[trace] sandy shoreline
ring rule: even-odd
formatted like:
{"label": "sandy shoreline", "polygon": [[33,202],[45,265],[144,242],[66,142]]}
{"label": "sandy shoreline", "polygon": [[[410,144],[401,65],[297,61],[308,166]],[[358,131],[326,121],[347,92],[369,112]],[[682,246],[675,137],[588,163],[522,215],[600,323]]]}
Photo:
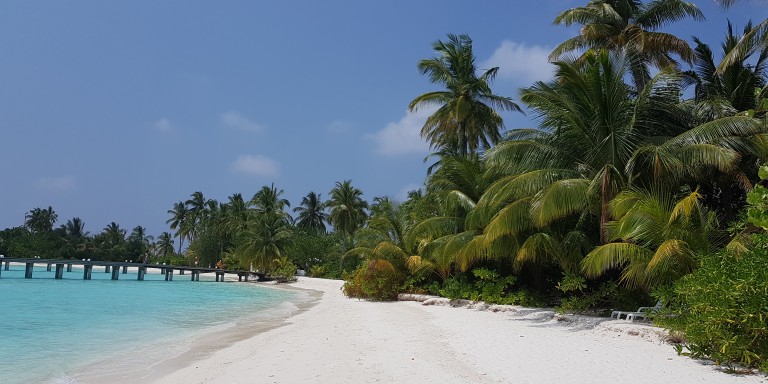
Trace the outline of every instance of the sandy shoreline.
{"label": "sandy shoreline", "polygon": [[375,303],[348,299],[340,292],[341,281],[301,278],[293,287],[323,292],[322,298],[314,305],[286,320],[285,325],[260,332],[222,349],[212,351],[200,359],[175,361],[166,375],[155,378],[156,383],[367,383],[376,382],[399,383],[614,383],[618,382],[731,383],[768,383],[762,375],[737,376],[723,373],[709,363],[677,356],[672,347],[661,341],[656,328],[645,325],[591,318],[574,317],[557,319],[550,311],[530,309],[504,313],[440,306],[424,306],[416,302]]}

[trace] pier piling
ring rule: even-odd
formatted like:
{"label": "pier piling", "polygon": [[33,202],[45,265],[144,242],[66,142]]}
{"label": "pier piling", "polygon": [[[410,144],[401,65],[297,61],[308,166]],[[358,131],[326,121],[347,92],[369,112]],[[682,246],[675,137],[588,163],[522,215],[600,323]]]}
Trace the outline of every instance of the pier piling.
{"label": "pier piling", "polygon": [[112,269],[111,281],[112,280],[118,280],[120,272],[119,266],[118,268],[116,265],[116,267]]}
{"label": "pier piling", "polygon": [[9,269],[10,262],[5,262],[4,268],[7,272]]}
{"label": "pier piling", "polygon": [[66,271],[68,272],[72,272],[72,265],[73,264],[69,263],[67,265]]}
{"label": "pier piling", "polygon": [[105,265],[105,271],[103,272],[107,273],[110,273],[111,271],[111,266],[107,265],[106,267]]}
{"label": "pier piling", "polygon": [[173,279],[173,269],[169,268],[167,270],[166,268],[165,279],[167,281],[172,281]]}
{"label": "pier piling", "polygon": [[86,280],[91,280],[91,277],[93,266],[94,265],[86,264],[84,265],[83,266],[83,279]]}
{"label": "pier piling", "polygon": [[64,264],[60,264],[58,263],[56,264],[55,275],[55,279],[62,279],[63,275],[64,268]]}
{"label": "pier piling", "polygon": [[146,268],[145,266],[142,266],[138,267],[138,276],[137,280],[142,281],[144,280],[144,276],[146,272]]}
{"label": "pier piling", "polygon": [[52,263],[47,263],[47,267],[46,271],[50,272],[52,269]]}
{"label": "pier piling", "polygon": [[25,278],[30,279],[32,278],[32,274],[34,266],[34,263],[32,262],[28,262],[26,263],[25,272]]}
{"label": "pier piling", "polygon": [[127,265],[123,265],[122,270],[122,274],[127,274],[128,272],[128,267]]}

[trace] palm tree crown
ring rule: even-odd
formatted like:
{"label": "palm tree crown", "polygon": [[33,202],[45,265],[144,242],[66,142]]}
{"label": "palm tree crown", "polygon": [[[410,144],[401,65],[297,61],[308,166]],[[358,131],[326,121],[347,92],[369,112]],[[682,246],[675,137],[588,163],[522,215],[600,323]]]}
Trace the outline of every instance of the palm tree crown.
{"label": "palm tree crown", "polygon": [[310,191],[307,196],[303,197],[300,205],[292,210],[298,214],[297,221],[297,226],[301,228],[305,228],[313,231],[317,233],[325,233],[326,231],[325,223],[328,219],[328,214],[324,212],[325,206],[321,200],[320,195]]}
{"label": "palm tree crown", "polygon": [[502,117],[493,109],[521,111],[519,107],[510,98],[494,95],[489,85],[496,75],[498,67],[491,68],[478,76],[472,46],[472,40],[466,35],[458,35],[448,34],[448,42],[438,41],[432,46],[440,56],[419,61],[418,67],[421,73],[429,76],[431,82],[444,85],[447,90],[430,92],[417,96],[409,105],[409,111],[415,111],[424,106],[436,106],[440,107],[426,121],[421,131],[421,136],[429,141],[433,148],[456,148],[463,154],[475,152],[480,148],[486,149],[499,142],[502,137],[500,131],[503,127]]}

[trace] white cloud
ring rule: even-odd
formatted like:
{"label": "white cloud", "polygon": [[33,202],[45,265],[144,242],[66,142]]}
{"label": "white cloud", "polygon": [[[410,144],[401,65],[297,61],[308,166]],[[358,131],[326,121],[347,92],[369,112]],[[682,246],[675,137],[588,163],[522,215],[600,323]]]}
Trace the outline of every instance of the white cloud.
{"label": "white cloud", "polygon": [[228,127],[234,128],[239,130],[253,132],[262,132],[266,129],[261,124],[254,122],[234,111],[230,111],[225,113],[221,115],[220,120],[222,124]]}
{"label": "white cloud", "polygon": [[174,127],[167,118],[161,118],[153,123],[153,125],[156,129],[165,132],[173,131]]}
{"label": "white cloud", "polygon": [[273,177],[278,175],[279,164],[275,161],[262,155],[240,155],[231,166],[232,172],[268,177]]}
{"label": "white cloud", "polygon": [[504,39],[501,44],[494,52],[491,57],[482,63],[481,67],[486,69],[494,67],[499,67],[497,76],[500,79],[508,80],[521,85],[529,85],[536,81],[547,81],[551,79],[553,74],[554,66],[548,62],[548,57],[553,49],[536,45],[527,46],[523,43],[518,43]]}
{"label": "white cloud", "polygon": [[429,145],[420,137],[420,132],[428,116],[435,112],[435,108],[422,108],[417,112],[406,112],[404,116],[398,121],[388,123],[383,129],[371,134],[366,135],[366,138],[375,142],[377,154],[391,156],[409,154],[425,154],[429,153]]}
{"label": "white cloud", "polygon": [[74,189],[75,185],[75,178],[72,176],[61,176],[59,177],[54,177],[40,178],[35,181],[35,186],[40,189],[44,190],[53,191],[61,191]]}

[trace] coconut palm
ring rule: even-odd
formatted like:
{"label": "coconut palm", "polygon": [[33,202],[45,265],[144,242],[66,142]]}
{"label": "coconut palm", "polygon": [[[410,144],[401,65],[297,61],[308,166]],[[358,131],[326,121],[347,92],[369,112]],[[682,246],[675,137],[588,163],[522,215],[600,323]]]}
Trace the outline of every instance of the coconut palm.
{"label": "coconut palm", "polygon": [[[694,77],[696,84],[696,95],[697,101],[727,101],[733,111],[755,110],[758,96],[754,90],[765,87],[768,73],[768,44],[761,47],[754,45],[739,55],[732,57],[728,65],[715,62],[714,55],[711,48],[699,39],[694,37],[696,55],[694,62],[695,66]],[[726,38],[721,45],[723,58],[727,57],[734,51],[738,45],[747,42],[755,43],[755,41],[746,40],[742,37],[748,35],[753,29],[751,22],[744,27],[742,35],[735,35],[732,24],[728,21]]]}
{"label": "coconut palm", "polygon": [[482,228],[482,236],[475,236],[462,250],[468,262],[487,257],[498,257],[504,250],[518,262],[554,260],[565,270],[574,268],[591,244],[604,244],[611,240],[605,226],[611,220],[609,202],[622,191],[633,185],[641,187],[656,182],[674,188],[704,180],[714,171],[736,176],[741,156],[757,151],[754,136],[764,131],[757,120],[743,116],[727,117],[695,126],[679,102],[680,76],[674,72],[663,71],[648,83],[644,91],[637,95],[623,80],[630,64],[621,56],[613,57],[606,52],[585,57],[581,62],[558,62],[555,80],[549,83],[540,82],[522,92],[522,98],[538,115],[541,121],[540,130],[514,130],[508,140],[487,153],[487,166],[497,179],[486,191],[466,219],[467,228]]}
{"label": "coconut palm", "polygon": [[303,198],[299,206],[293,209],[294,212],[298,214],[296,226],[298,227],[307,229],[316,233],[325,233],[326,231],[325,223],[328,219],[328,214],[324,212],[325,206],[322,201],[320,195],[311,191]]}
{"label": "coconut palm", "polygon": [[[724,58],[718,68],[718,72],[723,72],[728,67],[736,63],[742,62],[742,57],[749,56],[751,51],[757,47],[763,50],[768,47],[768,18],[761,22],[745,34],[742,38]],[[739,2],[739,0],[717,0],[715,1],[725,7],[729,7],[735,3]]]}
{"label": "coconut palm", "polygon": [[181,250],[185,237],[187,237],[190,231],[191,220],[189,216],[189,211],[185,202],[181,201],[174,204],[173,209],[166,211],[172,216],[165,222],[170,225],[170,229],[175,231],[176,236],[179,240],[178,253],[181,254]]}
{"label": "coconut palm", "polygon": [[715,214],[707,210],[701,203],[702,195],[696,190],[683,196],[678,200],[674,199],[675,194],[659,186],[645,190],[629,189],[621,192],[610,204],[611,211],[616,220],[609,223],[607,230],[609,243],[597,247],[588,254],[581,263],[582,270],[587,277],[597,277],[609,270],[617,268],[623,270],[620,281],[631,287],[642,287],[647,289],[662,285],[668,284],[693,271],[696,265],[695,255],[712,252],[725,245],[726,234],[719,229]]}
{"label": "coconut palm", "polygon": [[281,197],[284,192],[283,190],[277,190],[273,183],[271,186],[263,186],[253,197],[250,201],[250,204],[254,207],[257,214],[262,215],[270,215],[279,217],[286,220],[291,220],[290,216],[284,209],[291,206],[288,200]]}
{"label": "coconut palm", "polygon": [[582,24],[579,35],[567,40],[554,49],[550,56],[550,60],[560,60],[567,52],[600,49],[626,53],[631,63],[631,73],[638,90],[642,90],[650,79],[648,67],[664,68],[677,65],[676,61],[671,58],[669,54],[676,54],[685,62],[690,63],[694,55],[686,41],[673,35],[657,31],[660,27],[688,17],[698,20],[704,20],[703,14],[693,3],[680,0],[655,0],[645,3],[638,0],[590,0],[586,6],[573,8],[560,13],[555,19],[554,23],[569,26],[573,24]]}
{"label": "coconut palm", "polygon": [[158,254],[164,257],[167,257],[172,254],[174,250],[173,245],[174,247],[174,241],[171,234],[168,232],[162,232],[157,241],[156,247]]}
{"label": "coconut palm", "polygon": [[210,207],[216,205],[216,201],[207,198],[206,200],[202,192],[197,191],[192,194],[189,199],[184,202],[187,207],[186,222],[188,223],[189,231],[188,235],[190,242],[194,239],[210,212]]}
{"label": "coconut palm", "polygon": [[75,217],[72,219],[68,220],[66,224],[63,225],[65,236],[69,239],[80,239],[88,235],[84,230],[84,223],[79,217]]}
{"label": "coconut palm", "polygon": [[268,273],[272,264],[273,260],[282,258],[285,254],[285,250],[291,240],[291,228],[287,221],[281,216],[267,214],[258,216],[245,233],[243,237],[244,240],[236,252],[240,261],[240,265],[251,265],[261,272]]}
{"label": "coconut palm", "polygon": [[457,148],[460,154],[474,153],[479,149],[487,149],[501,140],[502,119],[495,109],[503,110],[522,111],[510,98],[494,95],[489,85],[498,73],[498,67],[491,68],[478,76],[471,40],[467,35],[458,35],[448,34],[448,41],[438,41],[433,44],[433,48],[440,56],[422,60],[417,64],[421,73],[429,76],[431,82],[445,86],[446,90],[429,92],[417,97],[409,103],[409,111],[416,111],[423,107],[434,106],[439,107],[426,121],[421,131],[421,136],[430,142],[432,148]]}
{"label": "coconut palm", "polygon": [[33,232],[40,233],[44,233],[51,232],[55,223],[57,220],[58,216],[50,205],[47,209],[36,208],[28,212],[25,216],[25,227],[26,227]]}
{"label": "coconut palm", "polygon": [[363,194],[361,190],[352,186],[351,180],[346,180],[342,182],[336,182],[335,186],[330,192],[330,199],[325,205],[330,209],[329,220],[336,231],[352,236],[365,222],[367,215],[368,203],[361,198]]}

